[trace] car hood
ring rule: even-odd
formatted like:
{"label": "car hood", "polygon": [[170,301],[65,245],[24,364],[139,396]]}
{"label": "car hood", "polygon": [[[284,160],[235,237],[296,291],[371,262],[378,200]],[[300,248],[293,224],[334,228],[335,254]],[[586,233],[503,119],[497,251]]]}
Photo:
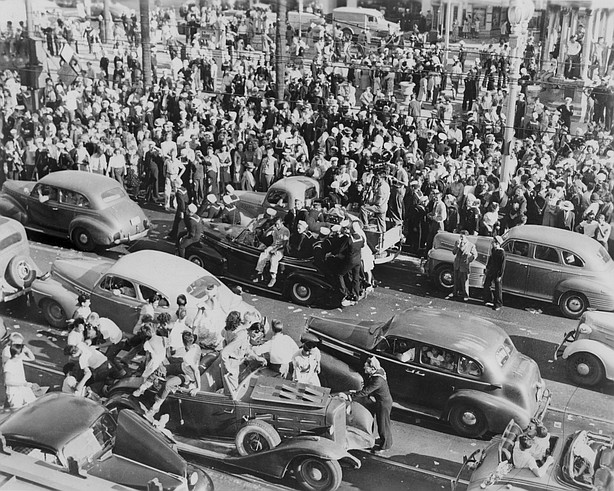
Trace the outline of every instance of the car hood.
{"label": "car hood", "polygon": [[378,341],[385,333],[391,323],[392,319],[384,322],[378,321],[361,321],[357,322],[351,319],[325,319],[317,317],[311,317],[306,325],[308,329],[336,340],[363,349],[370,350],[374,348]]}
{"label": "car hood", "polygon": [[70,282],[74,283],[85,290],[90,291],[92,290],[96,282],[100,277],[114,262],[106,259],[82,258],[74,258],[72,259],[59,259],[54,262],[52,268],[52,274]]}

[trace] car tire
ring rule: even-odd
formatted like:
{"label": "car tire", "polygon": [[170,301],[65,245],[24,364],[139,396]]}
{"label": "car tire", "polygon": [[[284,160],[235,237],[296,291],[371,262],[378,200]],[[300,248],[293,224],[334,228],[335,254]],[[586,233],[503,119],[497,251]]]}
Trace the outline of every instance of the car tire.
{"label": "car tire", "polygon": [[289,289],[289,294],[291,301],[299,305],[306,306],[310,305],[313,301],[314,297],[314,291],[312,286],[308,284],[301,280],[293,280]]}
{"label": "car tire", "polygon": [[605,378],[605,371],[602,362],[595,356],[586,352],[578,352],[571,355],[567,361],[567,370],[569,378],[577,385],[592,387],[597,385],[603,382]]}
{"label": "car tire", "polygon": [[587,298],[581,293],[570,291],[562,295],[559,301],[559,308],[564,316],[573,319],[579,319],[589,306]]}
{"label": "car tire", "polygon": [[470,438],[479,438],[488,430],[488,426],[486,418],[481,410],[469,403],[461,403],[453,406],[449,415],[449,422],[453,428],[459,435]]}
{"label": "car tire", "polygon": [[305,491],[333,491],[337,489],[342,481],[342,469],[338,461],[334,460],[324,460],[320,458],[309,456],[295,461],[293,467],[293,473],[299,485],[299,488]]}
{"label": "car tire", "polygon": [[189,261],[193,263],[202,268],[205,268],[204,261],[198,254],[194,253],[188,253],[188,255],[186,256]]}
{"label": "car tire", "polygon": [[36,277],[36,270],[30,258],[24,255],[19,255],[12,258],[8,263],[5,275],[7,282],[12,286],[16,288],[22,288],[31,286],[32,283]]}
{"label": "car tire", "polygon": [[454,272],[453,265],[449,264],[443,264],[438,266],[435,270],[435,274],[434,278],[438,288],[444,291],[449,291],[453,289],[454,285]]}
{"label": "car tire", "polygon": [[252,420],[243,426],[237,433],[235,440],[236,448],[241,456],[247,456],[274,448],[281,443],[281,439],[277,431],[268,422],[257,420]]}
{"label": "car tire", "polygon": [[95,248],[95,244],[91,234],[89,231],[82,227],[77,227],[73,232],[71,237],[72,241],[76,248],[82,251],[87,252],[92,252]]}
{"label": "car tire", "polygon": [[43,315],[48,323],[55,328],[63,329],[67,327],[67,322],[68,318],[64,310],[60,304],[56,301],[52,299],[44,299],[40,305]]}

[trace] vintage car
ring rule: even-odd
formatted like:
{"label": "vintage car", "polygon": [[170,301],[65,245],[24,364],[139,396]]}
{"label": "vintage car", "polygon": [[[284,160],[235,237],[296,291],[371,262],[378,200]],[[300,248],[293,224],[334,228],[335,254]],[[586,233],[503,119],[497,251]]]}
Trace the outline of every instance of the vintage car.
{"label": "vintage car", "polygon": [[[330,389],[294,382],[273,376],[274,372],[253,362],[243,362],[240,374],[238,390],[232,391],[228,386],[222,369],[220,356],[205,356],[201,362],[201,383],[200,390],[184,386],[165,400],[159,414],[169,416],[167,427],[172,433],[182,451],[215,457],[233,465],[278,478],[291,471],[303,490],[335,490],[341,479],[341,463],[359,467],[360,461],[348,453],[348,449],[369,448],[374,444],[372,415],[361,405],[330,394]],[[110,389],[107,407],[117,411],[127,408],[142,410],[153,402],[154,392],[148,391],[138,400],[131,394],[142,382],[142,378],[132,377],[120,381]],[[225,441],[234,442],[232,452],[211,453],[216,441],[220,445]]]}
{"label": "vintage car", "polygon": [[559,358],[566,360],[568,376],[575,385],[594,386],[602,384],[609,380],[614,381],[614,313],[596,312],[585,312],[580,319],[576,329],[565,334],[563,342],[556,348],[554,356],[555,360]]}
{"label": "vintage car", "polygon": [[257,288],[267,289],[266,291],[281,295],[300,305],[323,304],[337,307],[343,298],[337,289],[325,275],[316,268],[312,259],[301,259],[285,255],[280,263],[276,284],[271,288],[267,288],[268,278],[263,282],[255,284],[251,281],[261,252],[266,246],[257,239],[257,227],[259,220],[255,219],[248,227],[234,226],[221,223],[208,223],[199,242],[188,248],[186,252],[186,258],[202,267],[208,268],[212,273],[223,279]]}
{"label": "vintage car", "polygon": [[[166,438],[133,411],[122,411],[116,420],[109,410],[100,404],[87,398],[61,393],[53,393],[44,396],[14,413],[0,424],[0,432],[13,451],[41,459],[54,467],[59,466],[74,473],[82,473],[94,476],[132,488],[146,489],[149,482],[157,479],[165,490],[190,491],[205,491],[214,489],[211,480],[204,472],[189,465],[168,442]],[[88,482],[85,477],[82,489],[88,489]]]}
{"label": "vintage car", "polygon": [[480,437],[488,431],[501,432],[512,417],[526,425],[533,418],[541,418],[549,405],[550,396],[535,361],[519,352],[507,334],[495,324],[481,318],[449,312],[415,308],[394,316],[386,321],[361,321],[350,319],[325,319],[312,316],[307,323],[307,330],[319,337],[322,353],[322,383],[336,391],[360,388],[361,377],[358,373],[368,357],[375,356],[387,373],[390,390],[396,405],[403,408],[428,414],[449,422],[457,433],[470,437]]}
{"label": "vintage car", "polygon": [[[491,491],[505,489],[523,491],[561,491],[584,490],[610,490],[604,484],[612,481],[614,466],[613,438],[593,431],[579,430],[570,435],[551,433],[548,454],[555,460],[542,477],[538,477],[528,468],[515,468],[512,462],[512,456],[517,439],[523,432],[522,427],[511,420],[502,435],[496,436],[485,449],[478,449],[469,458],[465,458],[465,466],[474,469],[466,491],[472,491],[485,489]],[[456,482],[453,482],[452,489],[456,489]]]}
{"label": "vintage car", "polygon": [[28,229],[54,236],[69,238],[78,250],[91,251],[98,247],[107,247],[136,240],[147,236],[149,229],[149,223],[142,209],[130,199],[123,187],[116,180],[94,173],[68,170],[51,173],[36,182],[11,180],[5,182],[0,193],[0,215],[15,219]]}
{"label": "vintage car", "polygon": [[29,252],[29,245],[24,227],[19,222],[0,216],[0,303],[12,300],[29,293],[33,282],[36,278],[38,269]]}
{"label": "vintage car", "polygon": [[[293,176],[284,178],[273,183],[267,192],[239,191],[235,192],[239,199],[237,206],[240,213],[242,225],[247,225],[255,218],[263,214],[267,208],[273,208],[280,214],[284,215],[294,208],[295,200],[299,200],[308,207],[320,194],[320,187],[317,180],[303,176]],[[375,264],[380,264],[392,261],[399,255],[404,238],[401,226],[387,220],[385,232],[381,233],[369,226],[364,227],[367,241],[375,256]],[[358,219],[355,217],[350,214],[351,219]],[[315,233],[319,230],[311,230]]]}
{"label": "vintage car", "polygon": [[[556,228],[536,225],[525,225],[510,229],[504,236],[503,247],[507,255],[502,284],[503,292],[524,297],[551,302],[558,305],[564,316],[578,319],[588,308],[607,311],[614,311],[614,262],[605,248],[588,236]],[[450,290],[453,286],[453,247],[459,235],[441,231],[435,237],[433,248],[429,252],[425,271],[440,288]],[[483,284],[485,267],[490,251],[492,239],[488,237],[469,236],[469,240],[475,243],[479,257],[470,265],[469,287],[481,288]]]}
{"label": "vintage car", "polygon": [[156,293],[162,297],[157,311],[173,314],[176,309],[176,297],[181,294],[186,295],[188,315],[195,315],[199,301],[206,293],[206,286],[211,280],[217,285],[221,307],[225,312],[255,310],[208,272],[187,260],[160,251],[140,251],[126,255],[115,261],[97,258],[58,259],[54,263],[49,277],[35,280],[32,286],[33,299],[51,326],[58,328],[66,328],[66,323],[76,309],[78,295],[83,292],[91,295],[91,308],[101,316],[112,319],[125,332],[131,332],[139,317],[141,307]]}

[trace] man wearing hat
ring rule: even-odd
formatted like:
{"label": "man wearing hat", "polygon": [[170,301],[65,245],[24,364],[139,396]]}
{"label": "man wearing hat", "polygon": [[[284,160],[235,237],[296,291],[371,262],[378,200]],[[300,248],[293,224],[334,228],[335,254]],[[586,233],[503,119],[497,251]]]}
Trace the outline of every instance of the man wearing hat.
{"label": "man wearing hat", "polygon": [[271,279],[267,285],[269,289],[275,285],[279,263],[284,256],[284,252],[290,236],[290,232],[283,224],[283,218],[276,215],[274,225],[265,232],[265,237],[272,237],[272,244],[264,249],[260,255],[256,267],[257,275],[252,282],[257,283],[263,281],[263,275],[266,264],[270,261],[270,271]]}
{"label": "man wearing hat", "polygon": [[179,256],[185,259],[185,251],[190,245],[199,241],[204,230],[202,219],[197,214],[198,209],[196,205],[192,203],[193,204],[188,205],[187,210],[188,219],[186,223],[187,234],[179,240],[178,248]]}
{"label": "man wearing hat", "polygon": [[288,252],[289,256],[301,259],[309,258],[313,256],[313,246],[315,242],[313,235],[309,231],[307,222],[303,220],[298,220],[296,226],[296,230],[291,233],[288,244]]}
{"label": "man wearing hat", "polygon": [[[484,283],[483,287],[484,301],[487,306],[492,305],[493,310],[498,311],[503,306],[502,291],[502,276],[504,271],[505,261],[505,253],[502,247],[503,239],[499,236],[495,236],[492,242],[491,251],[486,265]],[[494,298],[492,293],[491,286],[494,282]]]}
{"label": "man wearing hat", "polygon": [[[186,218],[185,214],[189,201],[188,192],[184,186],[182,181],[180,178],[176,178],[175,182],[177,190],[175,194],[176,202],[176,210],[172,228],[167,237],[167,240],[176,240],[178,236],[180,222]],[[186,226],[187,228],[187,221]]]}
{"label": "man wearing hat", "polygon": [[360,211],[361,219],[366,226],[369,222],[369,215],[372,214],[375,218],[378,232],[383,233],[386,231],[385,219],[388,208],[388,202],[391,194],[390,187],[386,178],[385,169],[380,169],[377,173],[374,185],[373,197],[370,203],[361,206]]}
{"label": "man wearing hat", "polygon": [[234,202],[231,195],[225,194],[222,198],[222,208],[220,216],[222,222],[227,223],[233,225],[237,225],[241,223],[241,219],[239,211]]}
{"label": "man wearing hat", "polygon": [[471,263],[478,257],[477,250],[474,244],[467,239],[469,233],[465,230],[461,230],[459,238],[454,245],[453,252],[455,257],[454,262],[454,287],[453,296],[457,298],[462,298],[463,301],[467,302],[469,298],[469,281],[468,281]]}
{"label": "man wearing hat", "polygon": [[197,212],[199,216],[205,219],[213,219],[217,218],[220,214],[222,210],[222,206],[218,202],[217,198],[215,194],[208,194],[203,201],[200,206]]}

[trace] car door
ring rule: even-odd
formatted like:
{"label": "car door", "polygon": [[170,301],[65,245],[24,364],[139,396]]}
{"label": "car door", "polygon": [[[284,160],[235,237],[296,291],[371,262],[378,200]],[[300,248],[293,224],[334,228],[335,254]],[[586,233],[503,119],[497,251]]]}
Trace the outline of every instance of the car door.
{"label": "car door", "polygon": [[145,302],[139,295],[140,295],[134,282],[128,279],[115,275],[107,274],[102,277],[94,287],[91,296],[91,309],[96,312],[102,317],[106,317],[116,322],[121,329],[126,332],[131,330],[136,323],[138,319],[141,308]]}
{"label": "car door", "polygon": [[[456,374],[458,356],[455,352],[436,346],[423,344],[422,346],[416,348],[416,357],[415,361],[416,367],[423,375],[418,380],[416,390],[419,394],[420,403],[426,408],[430,408],[439,411],[443,409],[448,399],[455,391],[459,381]],[[435,356],[432,356],[433,353],[439,353]]]}
{"label": "car door", "polygon": [[510,240],[502,245],[506,255],[506,259],[502,283],[504,291],[515,293],[524,294],[526,287],[528,275],[528,260],[530,252],[530,245],[527,241],[514,240]]}
{"label": "car door", "polygon": [[418,345],[415,341],[407,338],[389,336],[381,341],[376,348],[375,353],[386,372],[389,386],[394,400],[401,403],[414,404],[420,404],[423,397],[419,389],[422,385],[422,379],[425,375],[416,362],[415,357],[416,349]]}
{"label": "car door", "polygon": [[530,296],[547,300],[552,300],[555,289],[561,278],[562,274],[562,266],[559,252],[556,248],[545,245],[535,244],[533,248],[533,253],[531,261],[529,262],[528,275],[526,287],[526,294]]}
{"label": "car door", "polygon": [[229,395],[210,392],[200,391],[194,396],[181,392],[169,397],[167,406],[170,418],[169,423],[169,428],[172,432],[192,438],[215,437],[234,437],[242,421],[236,410],[235,403]]}
{"label": "car door", "polygon": [[248,230],[244,230],[236,239],[229,241],[223,243],[226,249],[224,252],[227,262],[227,275],[237,279],[249,279],[250,275],[254,274],[256,265],[261,251],[252,245],[255,236]]}
{"label": "car door", "polygon": [[68,225],[74,216],[74,209],[61,202],[63,198],[61,189],[53,186],[38,184],[33,189],[27,204],[29,221],[31,225],[51,230],[68,230]]}

